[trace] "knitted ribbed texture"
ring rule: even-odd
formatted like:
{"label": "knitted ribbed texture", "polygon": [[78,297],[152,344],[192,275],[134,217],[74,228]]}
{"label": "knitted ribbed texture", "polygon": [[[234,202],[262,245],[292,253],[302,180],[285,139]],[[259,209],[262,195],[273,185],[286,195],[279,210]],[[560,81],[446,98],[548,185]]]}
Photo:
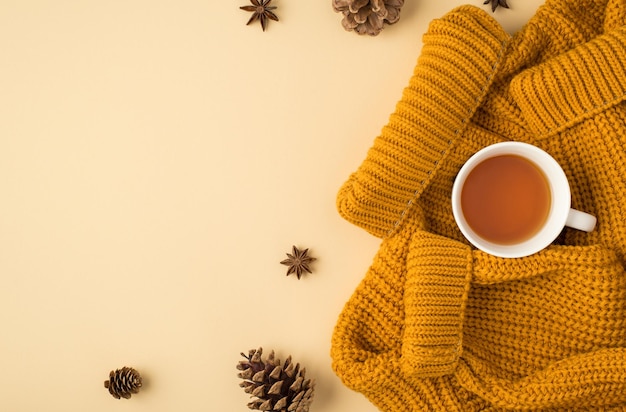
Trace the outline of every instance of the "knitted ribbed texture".
{"label": "knitted ribbed texture", "polygon": [[455,241],[421,232],[416,235],[408,255],[406,267],[407,275],[404,298],[405,310],[405,320],[402,350],[405,371],[407,375],[428,376],[440,376],[454,371],[461,351],[463,312],[469,287],[472,259],[470,249]]}
{"label": "knitted ribbed texture", "polygon": [[[492,78],[507,36],[491,17],[481,14],[457,12],[433,25],[424,38],[424,45],[411,81],[389,122],[371,149],[367,158],[349,182],[342,189],[338,199],[338,209],[342,215],[377,236],[384,236],[397,225],[411,203],[427,186],[439,163],[444,160],[451,145],[458,137],[484,95]],[[468,47],[472,44],[481,44],[481,48]]]}
{"label": "knitted ribbed texture", "polygon": [[[423,40],[423,48],[411,79],[393,113],[360,166],[339,191],[337,202],[341,216],[384,240],[370,268],[341,313],[333,335],[331,352],[334,370],[348,387],[361,392],[384,412],[541,410],[546,411],[626,411],[626,214],[624,210],[626,184],[626,1],[548,0],[525,27],[511,38],[486,12],[471,6],[463,6],[432,22]],[[551,153],[562,166],[572,185],[572,206],[598,216],[598,226],[592,234],[566,229],[553,245],[534,255],[518,259],[501,259],[471,248],[455,224],[450,205],[451,186],[462,164],[480,148],[506,139],[531,143]]]}

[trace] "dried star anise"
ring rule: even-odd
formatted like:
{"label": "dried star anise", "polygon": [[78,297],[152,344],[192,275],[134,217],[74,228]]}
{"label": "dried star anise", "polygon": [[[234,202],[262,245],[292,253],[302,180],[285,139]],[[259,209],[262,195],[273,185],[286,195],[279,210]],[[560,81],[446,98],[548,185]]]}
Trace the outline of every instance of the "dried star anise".
{"label": "dried star anise", "polygon": [[507,0],[485,0],[483,4],[486,4],[484,5],[491,3],[492,11],[493,12],[496,10],[498,6],[502,6],[504,8],[509,8],[508,3],[507,5]]}
{"label": "dried star anise", "polygon": [[246,24],[248,25],[258,19],[261,24],[262,29],[264,32],[269,18],[270,19],[276,21],[280,20],[272,10],[276,9],[276,6],[269,6],[272,0],[250,0],[253,6],[241,6],[240,9],[253,13],[252,15]]}
{"label": "dried star anise", "polygon": [[308,249],[304,249],[303,251],[299,250],[296,246],[292,246],[292,254],[287,253],[288,258],[280,262],[281,264],[289,266],[286,276],[290,276],[288,275],[295,273],[299,280],[304,272],[312,273],[309,264],[317,259],[309,256],[308,255]]}

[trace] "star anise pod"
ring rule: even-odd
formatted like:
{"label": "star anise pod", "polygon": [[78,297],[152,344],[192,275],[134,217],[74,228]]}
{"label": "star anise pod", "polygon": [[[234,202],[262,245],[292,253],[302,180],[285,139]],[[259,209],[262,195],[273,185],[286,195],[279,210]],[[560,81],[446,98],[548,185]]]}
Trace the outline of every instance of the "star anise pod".
{"label": "star anise pod", "polygon": [[289,266],[286,275],[288,276],[295,273],[298,279],[300,279],[304,272],[312,273],[309,264],[317,259],[309,256],[308,255],[308,248],[301,251],[296,246],[292,246],[292,254],[287,253],[288,258],[280,262],[281,264]]}
{"label": "star anise pod", "polygon": [[253,4],[250,6],[241,6],[240,9],[253,13],[252,15],[246,24],[248,25],[258,19],[261,24],[262,30],[265,31],[266,26],[269,18],[270,19],[275,21],[279,20],[276,14],[271,10],[275,10],[278,7],[274,6],[269,6],[272,0],[249,0]]}
{"label": "star anise pod", "polygon": [[498,6],[502,6],[504,8],[509,8],[508,3],[507,5],[507,0],[485,0],[483,4],[486,4],[484,5],[491,3],[492,11],[494,13]]}

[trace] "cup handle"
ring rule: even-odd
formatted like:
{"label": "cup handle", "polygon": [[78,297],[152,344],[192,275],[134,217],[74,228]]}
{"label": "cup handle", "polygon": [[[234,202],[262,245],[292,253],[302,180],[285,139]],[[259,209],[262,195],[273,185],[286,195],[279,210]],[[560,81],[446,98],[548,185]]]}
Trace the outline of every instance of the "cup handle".
{"label": "cup handle", "polygon": [[575,209],[570,208],[565,224],[567,226],[579,230],[587,232],[593,231],[596,225],[597,219],[596,217],[587,213],[579,211]]}

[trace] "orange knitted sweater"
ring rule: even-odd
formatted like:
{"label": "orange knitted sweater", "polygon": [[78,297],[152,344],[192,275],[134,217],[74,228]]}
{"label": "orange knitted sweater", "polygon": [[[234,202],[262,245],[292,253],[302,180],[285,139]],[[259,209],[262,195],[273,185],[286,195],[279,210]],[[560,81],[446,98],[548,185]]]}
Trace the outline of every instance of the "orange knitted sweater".
{"label": "orange knitted sweater", "polygon": [[[459,7],[431,24],[423,39],[423,48],[413,74],[394,112],[359,167],[338,193],[338,209],[343,217],[383,240],[367,274],[341,312],[332,339],[333,369],[348,387],[361,392],[382,411],[404,412],[421,411],[589,410],[594,411],[626,411],[626,217],[623,213],[626,187],[626,0],[548,0],[520,32],[510,37],[488,13],[471,6]],[[553,245],[535,255],[518,259],[495,258],[471,247],[455,224],[449,200],[455,174],[470,156],[483,147],[504,140],[526,141],[550,153],[562,165],[572,185],[572,207],[597,215],[599,224],[592,234],[566,229]]]}

